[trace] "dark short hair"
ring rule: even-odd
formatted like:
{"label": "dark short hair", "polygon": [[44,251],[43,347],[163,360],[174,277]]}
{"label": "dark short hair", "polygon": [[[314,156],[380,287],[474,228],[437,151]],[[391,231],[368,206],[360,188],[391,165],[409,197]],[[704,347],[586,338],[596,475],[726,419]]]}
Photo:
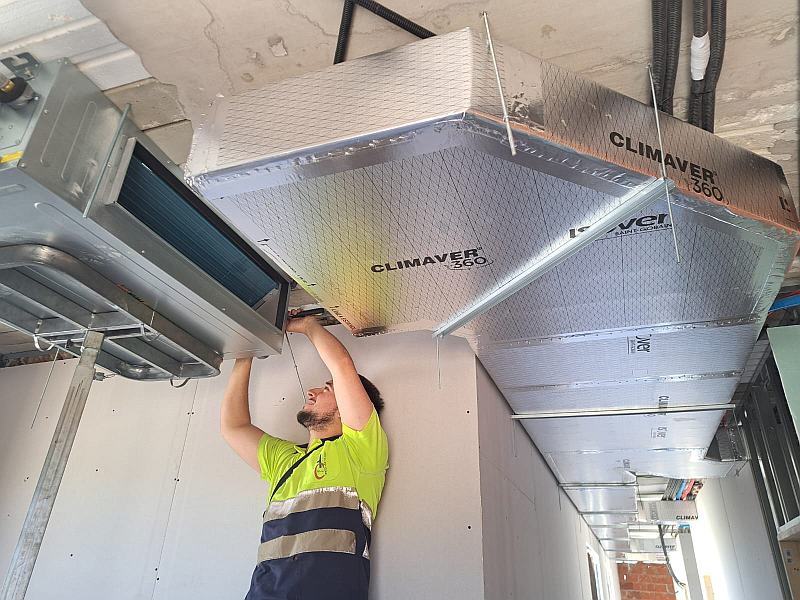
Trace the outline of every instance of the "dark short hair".
{"label": "dark short hair", "polygon": [[384,401],[381,396],[380,392],[372,382],[362,375],[359,374],[360,380],[366,392],[373,404],[377,413],[380,414],[384,406]]}

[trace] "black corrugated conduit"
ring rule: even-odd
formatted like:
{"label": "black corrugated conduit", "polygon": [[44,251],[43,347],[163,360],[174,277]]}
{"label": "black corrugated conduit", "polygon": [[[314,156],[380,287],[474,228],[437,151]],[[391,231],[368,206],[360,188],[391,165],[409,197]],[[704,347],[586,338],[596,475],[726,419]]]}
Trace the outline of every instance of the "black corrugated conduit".
{"label": "black corrugated conduit", "polygon": [[435,36],[435,34],[384,6],[379,3],[372,0],[352,0],[360,6],[379,16],[389,22],[422,39]]}
{"label": "black corrugated conduit", "polygon": [[702,115],[703,95],[705,83],[705,75],[709,58],[708,11],[707,0],[693,0],[693,35],[690,52],[691,74],[691,83],[688,107],[688,122],[697,127],[701,127],[702,121]]}
{"label": "black corrugated conduit", "polygon": [[667,26],[666,0],[651,0],[652,18],[652,71],[653,83],[656,99],[656,106],[660,108],[663,96],[663,84],[665,76],[666,58],[666,24]]}
{"label": "black corrugated conduit", "polygon": [[682,0],[667,0],[666,9],[666,41],[663,89],[659,109],[669,114],[673,114],[673,97],[680,52],[682,13]]}
{"label": "black corrugated conduit", "polygon": [[344,0],[343,9],[338,35],[334,59],[333,64],[339,64],[345,60],[350,34],[352,23],[352,18],[354,7],[353,0]]}
{"label": "black corrugated conduit", "polygon": [[344,4],[334,59],[334,64],[340,63],[345,60],[352,22],[353,11],[356,4],[366,9],[387,21],[408,32],[423,39],[437,35],[432,32],[373,0],[344,0]]}
{"label": "black corrugated conduit", "polygon": [[714,132],[715,104],[715,93],[724,57],[726,30],[726,8],[727,0],[711,0],[710,54],[709,62],[705,78],[702,108],[702,128]]}

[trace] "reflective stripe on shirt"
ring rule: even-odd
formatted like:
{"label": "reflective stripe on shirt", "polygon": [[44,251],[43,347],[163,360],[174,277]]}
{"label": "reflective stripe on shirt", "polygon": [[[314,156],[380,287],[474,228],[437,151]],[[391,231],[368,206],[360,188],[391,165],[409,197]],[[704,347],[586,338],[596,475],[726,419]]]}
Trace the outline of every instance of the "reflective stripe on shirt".
{"label": "reflective stripe on shirt", "polygon": [[337,508],[359,509],[359,498],[357,493],[353,488],[339,487],[328,487],[302,491],[296,497],[285,500],[271,502],[265,514],[264,523],[285,517],[290,514],[315,509],[339,507]]}
{"label": "reflective stripe on shirt", "polygon": [[258,562],[290,557],[298,554],[310,552],[336,552],[350,554],[355,554],[356,548],[356,538],[355,533],[349,530],[333,529],[320,529],[291,535],[282,536],[261,544],[258,553]]}

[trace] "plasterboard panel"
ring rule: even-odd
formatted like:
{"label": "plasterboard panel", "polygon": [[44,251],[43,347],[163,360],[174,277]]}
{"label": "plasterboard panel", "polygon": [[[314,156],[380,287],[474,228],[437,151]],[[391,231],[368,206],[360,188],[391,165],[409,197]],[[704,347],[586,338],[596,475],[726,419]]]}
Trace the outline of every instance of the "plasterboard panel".
{"label": "plasterboard panel", "polygon": [[524,419],[522,423],[542,452],[548,453],[577,451],[602,451],[624,449],[706,448],[715,434],[724,411],[720,410],[688,413],[669,413],[663,414],[558,418],[546,419]]}

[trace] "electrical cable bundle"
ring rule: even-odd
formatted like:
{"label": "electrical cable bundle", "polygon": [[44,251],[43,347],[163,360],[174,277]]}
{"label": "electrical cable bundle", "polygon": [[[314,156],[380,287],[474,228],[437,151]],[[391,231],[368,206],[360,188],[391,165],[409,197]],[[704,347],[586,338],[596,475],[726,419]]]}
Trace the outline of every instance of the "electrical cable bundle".
{"label": "electrical cable bundle", "polygon": [[673,97],[680,51],[682,0],[652,0],[653,53],[652,60],[652,68],[657,108],[669,114],[673,114]]}
{"label": "electrical cable bundle", "polygon": [[[712,133],[714,129],[716,88],[721,71],[725,47],[726,25],[726,0],[697,0],[693,0],[693,34],[690,48],[691,82],[688,106],[688,122]],[[673,114],[673,99],[680,51],[682,0],[651,0],[652,10],[652,63],[653,81],[656,94],[656,107],[663,112]],[[709,24],[709,1],[710,5],[710,29]]]}
{"label": "electrical cable bundle", "polygon": [[726,16],[727,0],[711,0],[710,54],[707,71],[705,76],[702,109],[701,127],[709,132],[714,132],[715,104],[716,88],[720,73],[724,56],[726,31]]}

